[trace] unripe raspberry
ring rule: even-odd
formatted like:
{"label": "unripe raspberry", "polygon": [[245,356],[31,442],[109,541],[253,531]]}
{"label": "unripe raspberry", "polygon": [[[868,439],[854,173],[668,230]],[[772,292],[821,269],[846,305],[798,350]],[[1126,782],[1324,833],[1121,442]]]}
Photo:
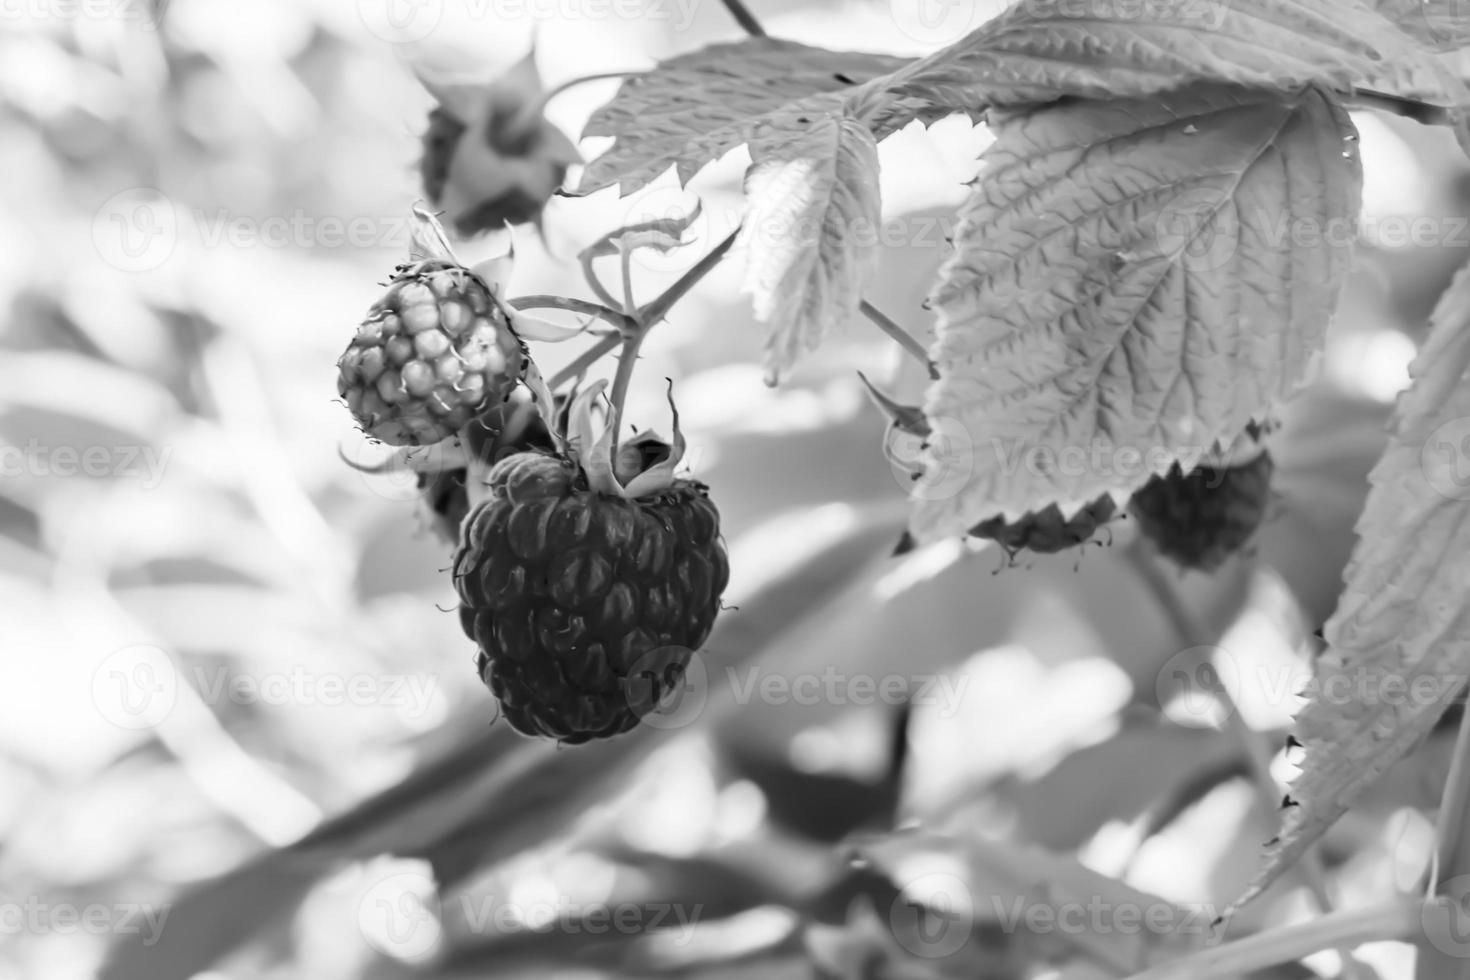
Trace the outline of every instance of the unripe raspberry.
{"label": "unripe raspberry", "polygon": [[524,369],[527,354],[486,285],[470,271],[449,261],[431,260],[400,267],[384,297],[373,306],[339,362],[338,390],[366,433],[391,445],[428,445],[450,437],[488,406],[508,398]]}

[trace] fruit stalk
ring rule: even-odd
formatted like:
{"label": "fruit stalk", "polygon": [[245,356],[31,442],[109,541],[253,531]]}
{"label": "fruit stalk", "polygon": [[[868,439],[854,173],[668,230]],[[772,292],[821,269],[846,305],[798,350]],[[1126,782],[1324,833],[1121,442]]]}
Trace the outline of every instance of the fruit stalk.
{"label": "fruit stalk", "polygon": [[[734,244],[738,231],[738,227],[663,292],[643,307],[637,315],[642,326],[635,328],[645,333],[663,319],[672,307],[715,267]],[[553,389],[586,372],[591,365],[617,347],[625,339],[620,335],[610,335],[602,338],[550,378],[547,384]]]}

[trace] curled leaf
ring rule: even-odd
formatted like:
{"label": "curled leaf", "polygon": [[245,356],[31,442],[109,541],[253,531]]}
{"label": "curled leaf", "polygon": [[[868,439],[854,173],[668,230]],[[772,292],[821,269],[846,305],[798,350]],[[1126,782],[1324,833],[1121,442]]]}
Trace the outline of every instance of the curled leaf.
{"label": "curled leaf", "polygon": [[621,227],[603,236],[579,253],[579,259],[584,263],[592,259],[629,252],[638,248],[650,248],[660,252],[665,252],[689,244],[682,239],[685,234],[702,213],[702,201],[696,197],[694,206],[687,214],[678,217],[655,219]]}

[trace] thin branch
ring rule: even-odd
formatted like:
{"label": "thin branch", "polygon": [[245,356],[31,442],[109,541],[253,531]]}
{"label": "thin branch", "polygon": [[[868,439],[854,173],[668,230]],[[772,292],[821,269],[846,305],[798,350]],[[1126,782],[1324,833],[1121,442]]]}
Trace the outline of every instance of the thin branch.
{"label": "thin branch", "polygon": [[759,22],[741,0],[723,0],[724,5],[732,17],[743,30],[752,37],[763,37],[767,36],[765,31]]}
{"label": "thin branch", "polygon": [[1351,101],[1359,106],[1375,109],[1404,117],[1425,125],[1436,125],[1453,126],[1455,122],[1455,114],[1452,108],[1432,104],[1366,89],[1355,89]]}
{"label": "thin branch", "polygon": [[[646,332],[666,317],[670,309],[681,299],[709,272],[717,265],[734,244],[739,229],[731,233],[661,294],[652,300],[639,311],[636,321],[629,317],[627,329],[640,329]],[[584,373],[599,359],[616,349],[623,340],[623,331],[619,335],[603,337],[548,380],[549,387],[554,389]],[[641,320],[641,329],[633,325]]]}
{"label": "thin branch", "polygon": [[[1442,882],[1470,873],[1470,826],[1465,822],[1470,815],[1470,710],[1466,710],[1462,716],[1449,774],[1442,795],[1437,821],[1437,857],[1429,872],[1433,875],[1427,886],[1431,894],[1437,892]],[[1442,980],[1465,977],[1470,971],[1470,962],[1463,957],[1450,955],[1428,943],[1420,943],[1416,967],[1416,980]]]}
{"label": "thin branch", "polygon": [[1439,867],[1439,880],[1462,874],[1470,874],[1470,823],[1466,822],[1470,814],[1470,710],[1466,710],[1462,715],[1450,771],[1443,793],[1437,820]]}
{"label": "thin branch", "polygon": [[898,343],[901,348],[914,357],[925,366],[931,380],[938,380],[939,375],[936,367],[921,344],[910,334],[894,321],[864,298],[860,304],[860,311],[886,334]]}
{"label": "thin branch", "polygon": [[717,245],[664,292],[643,307],[637,317],[649,329],[664,318],[672,306],[681,299],[710,271],[718,264],[734,245],[739,229],[737,228]]}
{"label": "thin branch", "polygon": [[509,300],[510,305],[519,310],[542,309],[556,309],[574,313],[593,316],[602,319],[621,331],[632,327],[632,320],[626,315],[604,305],[585,300],[548,294],[534,294]]}
{"label": "thin branch", "polygon": [[609,335],[601,338],[571,362],[555,373],[547,382],[549,388],[553,390],[585,373],[594,363],[618,347],[622,340],[622,335]]}
{"label": "thin branch", "polygon": [[595,257],[590,250],[585,250],[578,256],[585,280],[601,302],[611,308],[619,305],[616,299],[602,282],[595,269]]}
{"label": "thin branch", "polygon": [[629,335],[624,339],[614,378],[610,397],[611,405],[611,422],[613,434],[613,453],[616,454],[623,416],[624,405],[642,343],[648,331],[640,330]]}
{"label": "thin branch", "polygon": [[1134,975],[1128,980],[1216,980],[1243,975],[1300,959],[1328,948],[1350,947],[1381,940],[1400,940],[1412,937],[1421,931],[1426,905],[1420,897],[1410,895],[1379,905],[1330,913],[1306,923],[1276,928],[1221,945],[1208,947]]}
{"label": "thin branch", "polygon": [[545,93],[540,101],[542,106],[554,98],[572,88],[588,83],[611,80],[622,80],[645,73],[645,69],[630,69],[625,71],[603,72],[590,74],[569,79],[560,83]]}
{"label": "thin branch", "polygon": [[[1183,642],[1192,646],[1205,641],[1206,633],[1203,626],[1181,598],[1177,590],[1165,576],[1143,538],[1139,537],[1127,548],[1126,555],[1136,572],[1156,599],[1175,632]],[[1266,814],[1273,814],[1277,810],[1280,790],[1271,771],[1273,751],[1264,734],[1251,727],[1245,720],[1234,695],[1227,685],[1220,684],[1216,692],[1226,716],[1226,724],[1246,753],[1259,802]],[[1323,912],[1330,913],[1333,909],[1319,850],[1310,847],[1298,862],[1297,869]],[[1343,962],[1343,975],[1351,980],[1361,977],[1365,974],[1347,946],[1336,949]]]}

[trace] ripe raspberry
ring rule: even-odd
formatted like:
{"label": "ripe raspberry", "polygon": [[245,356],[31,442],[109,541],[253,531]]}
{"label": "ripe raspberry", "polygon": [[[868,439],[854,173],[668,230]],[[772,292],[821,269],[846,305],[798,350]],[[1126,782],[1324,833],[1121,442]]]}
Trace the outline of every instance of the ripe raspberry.
{"label": "ripe raspberry", "polygon": [[434,259],[399,267],[386,295],[373,306],[339,362],[338,390],[367,434],[393,445],[426,445],[448,438],[488,406],[508,398],[524,368],[527,354],[486,285],[468,270],[452,262]]}
{"label": "ripe raspberry", "polygon": [[1013,523],[1006,523],[1001,516],[976,524],[969,532],[973,536],[995,540],[1012,559],[1023,549],[1042,554],[1053,554],[1084,543],[1091,539],[1097,530],[1113,518],[1116,507],[1110,496],[1104,494],[1082,508],[1070,519],[1064,518],[1059,507],[1054,504],[1041,511],[1028,513]]}
{"label": "ripe raspberry", "polygon": [[[719,536],[719,516],[702,483],[662,476],[661,463],[641,471],[627,488],[644,487],[636,496],[621,492],[601,442],[606,471],[560,454],[520,453],[497,463],[489,477],[491,495],[467,517],[454,565],[462,628],[479,646],[477,668],[515,730],[575,744],[628,732],[679,684],[693,654],[709,636],[728,577],[728,560]],[[683,447],[676,434],[674,459]]]}
{"label": "ripe raspberry", "polygon": [[1131,500],[1129,509],[1138,522],[1141,532],[1151,539],[1161,552],[1186,568],[1213,571],[1243,546],[1261,524],[1270,498],[1270,481],[1275,466],[1268,451],[1263,450],[1250,461],[1229,467],[1199,466],[1186,475],[1177,464],[1165,474],[1153,477]]}

